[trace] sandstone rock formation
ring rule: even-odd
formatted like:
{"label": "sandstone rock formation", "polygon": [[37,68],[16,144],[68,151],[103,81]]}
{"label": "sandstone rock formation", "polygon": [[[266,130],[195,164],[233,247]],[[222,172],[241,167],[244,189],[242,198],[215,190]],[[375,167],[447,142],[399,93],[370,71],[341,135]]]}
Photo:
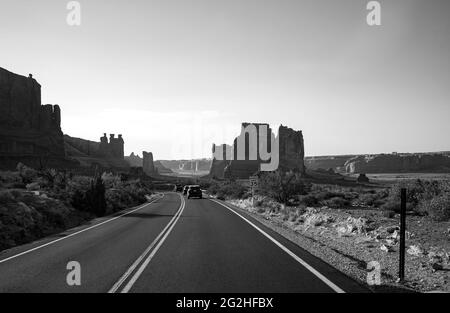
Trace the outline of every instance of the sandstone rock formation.
{"label": "sandstone rock formation", "polygon": [[369,182],[369,178],[367,177],[365,173],[361,173],[361,175],[360,173],[357,179],[357,182],[364,183]]}
{"label": "sandstone rock formation", "polygon": [[65,150],[63,136],[61,129],[61,112],[58,105],[41,105],[41,86],[32,76],[26,77],[12,73],[0,67],[0,156],[2,167],[16,167],[18,159],[23,161],[29,165],[34,166],[43,158],[54,161],[59,160],[64,161],[65,155]]}
{"label": "sandstone rock formation", "polygon": [[109,143],[105,132],[103,136],[100,139],[99,152],[102,156],[115,158],[122,159],[124,158],[124,141],[121,134],[118,135],[118,138],[115,138],[115,134],[110,134]]}
{"label": "sandstone rock formation", "polygon": [[67,135],[64,136],[64,140],[67,156],[78,161],[82,167],[91,167],[94,165],[98,165],[104,168],[127,168],[129,167],[128,163],[124,161],[124,142],[122,136],[119,134],[119,138],[115,138],[114,134],[110,134],[110,139],[109,143],[105,133],[104,136],[100,138],[100,142],[97,142],[79,138],[71,137]]}
{"label": "sandstone rock formation", "polygon": [[280,125],[278,134],[279,142],[279,146],[280,162],[279,166],[281,170],[286,171],[292,170],[297,171],[303,173],[305,172],[304,159],[304,141],[302,131],[296,131],[290,128]]}
{"label": "sandstone rock formation", "polygon": [[132,167],[141,167],[143,166],[143,162],[142,158],[138,155],[136,155],[133,151],[130,155],[125,157],[126,162]]}
{"label": "sandstone rock formation", "polygon": [[152,152],[147,152],[143,151],[143,167],[144,173],[145,173],[150,176],[151,175],[157,174],[157,172],[154,166],[154,163],[153,156]]}
{"label": "sandstone rock formation", "polygon": [[155,169],[158,174],[170,174],[174,172],[170,169],[164,166],[161,161],[157,160],[155,162],[154,160],[154,165]]}
{"label": "sandstone rock formation", "polygon": [[[215,178],[231,178],[246,179],[260,170],[261,165],[269,162],[260,156],[260,151],[272,152],[272,139],[274,136],[271,129],[268,124],[260,123],[242,123],[241,133],[234,141],[232,146],[224,144],[219,146],[213,145],[213,158],[209,176]],[[301,131],[295,131],[282,125],[280,125],[277,139],[279,144],[279,169],[285,171],[293,171],[303,173],[305,172],[304,159],[304,145],[303,136]],[[252,139],[249,133],[245,131],[250,126],[256,127],[256,137]],[[242,156],[238,158],[239,142],[243,142],[245,149]],[[260,141],[255,138],[262,138],[266,136],[266,140],[261,142],[266,142],[266,146],[260,146]],[[221,150],[223,155],[221,158],[215,157]],[[257,153],[253,154],[251,148],[252,146],[256,148]],[[261,132],[263,129],[267,129],[266,133]],[[253,145],[250,144],[253,139]]]}
{"label": "sandstone rock formation", "polygon": [[[165,174],[169,174],[173,173],[172,170],[164,166],[161,161],[153,161],[153,166],[147,164],[145,165],[148,167],[147,172],[143,169],[144,173],[149,173],[148,175]],[[125,160],[130,166],[135,167],[139,167],[143,168],[144,167],[144,160],[139,155],[135,155],[133,151],[130,155],[125,157]],[[148,153],[147,155],[147,162],[149,162],[151,158],[153,160],[153,156],[150,157]],[[153,167],[153,171],[152,172],[152,167]]]}

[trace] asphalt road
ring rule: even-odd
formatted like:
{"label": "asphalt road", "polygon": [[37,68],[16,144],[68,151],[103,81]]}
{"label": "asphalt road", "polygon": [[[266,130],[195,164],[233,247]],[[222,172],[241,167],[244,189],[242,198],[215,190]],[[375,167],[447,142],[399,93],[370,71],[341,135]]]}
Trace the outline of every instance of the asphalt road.
{"label": "asphalt road", "polygon": [[[161,198],[151,203],[119,213],[115,216],[94,220],[89,224],[66,232],[62,234],[0,253],[0,292],[195,292],[363,292],[367,290],[333,268],[251,218],[245,217],[233,209],[210,199],[186,199],[175,193],[167,193]],[[80,285],[68,285],[67,276],[73,280],[76,267],[66,267],[70,261],[76,261],[80,266]]]}

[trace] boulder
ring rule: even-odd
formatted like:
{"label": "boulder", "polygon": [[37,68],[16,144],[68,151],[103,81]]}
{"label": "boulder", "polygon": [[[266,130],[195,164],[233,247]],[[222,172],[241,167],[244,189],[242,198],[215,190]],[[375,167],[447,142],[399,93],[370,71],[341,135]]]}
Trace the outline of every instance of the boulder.
{"label": "boulder", "polygon": [[406,252],[411,255],[416,256],[421,256],[425,253],[424,252],[419,246],[415,245],[410,245]]}
{"label": "boulder", "polygon": [[362,173],[360,174],[359,175],[357,179],[357,182],[361,183],[365,183],[369,182],[369,178],[366,176],[367,175]]}

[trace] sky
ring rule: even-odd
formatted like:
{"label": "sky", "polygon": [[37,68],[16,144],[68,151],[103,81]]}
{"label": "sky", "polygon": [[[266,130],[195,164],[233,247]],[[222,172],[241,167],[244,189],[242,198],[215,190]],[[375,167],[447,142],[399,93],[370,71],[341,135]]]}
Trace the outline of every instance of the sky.
{"label": "sky", "polygon": [[0,67],[22,75],[32,74],[42,86],[42,104],[60,104],[62,111],[62,130],[69,135],[97,141],[105,133],[123,134],[126,154],[152,151],[156,159],[184,159],[210,157],[212,143],[230,143],[239,134],[241,122],[268,122],[275,131],[282,124],[303,132],[306,155],[323,155],[436,151],[449,150],[450,116],[450,0],[411,0],[381,1],[381,26],[369,26],[366,21],[368,0],[81,0],[81,25],[72,27],[67,24],[67,0],[0,0]]}

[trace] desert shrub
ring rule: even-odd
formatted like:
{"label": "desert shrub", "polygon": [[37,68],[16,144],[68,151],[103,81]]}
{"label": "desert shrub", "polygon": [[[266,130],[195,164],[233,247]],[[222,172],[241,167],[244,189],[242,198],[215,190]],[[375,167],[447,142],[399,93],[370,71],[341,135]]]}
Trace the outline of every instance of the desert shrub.
{"label": "desert shrub", "polygon": [[360,195],[359,200],[363,203],[368,206],[373,206],[374,204],[377,199],[376,195],[371,193],[367,193]]}
{"label": "desert shrub", "polygon": [[105,214],[106,210],[106,204],[105,193],[106,191],[105,186],[101,178],[98,177],[91,183],[91,187],[88,191],[86,195],[89,203],[90,205],[90,212],[91,212],[98,216],[102,216]]}
{"label": "desert shrub", "polygon": [[101,177],[102,180],[105,185],[105,188],[115,188],[119,186],[120,186],[122,180],[120,175],[115,175],[111,173],[108,173],[104,172]]}
{"label": "desert shrub", "polygon": [[[386,201],[381,207],[382,210],[387,211],[392,211],[396,213],[399,213],[400,211],[400,200],[398,200],[392,197],[389,197]],[[407,209],[408,207],[408,202],[407,204]],[[410,203],[409,206],[411,209]]]}
{"label": "desert shrub", "polygon": [[83,184],[79,184],[77,188],[72,190],[71,205],[78,210],[88,212],[96,215],[97,216],[103,216],[106,211],[106,203],[105,194],[106,190],[102,180],[100,177],[90,181],[90,185],[86,190],[86,186]]}
{"label": "desert shrub", "polygon": [[210,194],[218,196],[216,197],[223,200],[226,199],[242,199],[248,197],[248,188],[236,182],[231,181],[229,182],[214,182],[209,186],[208,191]]}
{"label": "desert shrub", "polygon": [[0,192],[0,197],[4,202],[0,204],[0,250],[4,249],[28,242],[44,236],[56,233],[68,228],[76,226],[91,217],[90,215],[78,212],[71,207],[58,200],[33,194],[29,192],[21,190],[11,190],[7,192]]}
{"label": "desert shrub", "polygon": [[387,210],[383,211],[382,215],[387,218],[394,218],[396,213],[394,211],[390,210]]}
{"label": "desert shrub", "polygon": [[214,180],[208,179],[200,179],[200,182],[199,183],[202,189],[204,189],[208,190],[213,183],[214,185]]}
{"label": "desert shrub", "polygon": [[319,202],[323,202],[324,200],[328,200],[336,197],[341,198],[348,200],[352,200],[357,198],[358,197],[358,193],[357,192],[344,190],[340,188],[333,189],[332,187],[321,187],[324,189],[319,189],[316,187],[314,194],[317,199]]}
{"label": "desert shrub", "polygon": [[388,195],[388,191],[386,190],[377,191],[377,192],[371,190],[370,192],[364,193],[359,196],[359,200],[363,203],[368,206],[372,206],[379,207],[383,205],[386,202],[385,199]]}
{"label": "desert shrub", "polygon": [[432,218],[437,221],[446,221],[450,220],[450,194],[443,194],[426,200],[422,200],[417,207],[416,210],[418,212],[429,215]]}
{"label": "desert shrub", "polygon": [[[25,184],[23,184],[22,180],[18,172],[6,171],[0,171],[0,184],[5,188],[25,188]],[[20,185],[20,187],[16,186]]]}
{"label": "desert shrub", "polygon": [[105,194],[108,212],[115,212],[122,209],[138,205],[147,202],[146,196],[152,193],[151,189],[153,185],[142,182],[139,180],[132,180],[134,181],[122,182],[116,186],[118,188],[112,188],[107,190]]}
{"label": "desert shrub", "polygon": [[105,194],[106,203],[107,203],[108,212],[115,212],[126,208],[132,206],[133,200],[129,193],[126,192],[120,189],[108,189]]}
{"label": "desert shrub", "polygon": [[407,204],[407,210],[412,210],[418,214],[424,215],[429,214],[428,205],[431,203],[433,199],[438,198],[442,195],[448,194],[450,191],[450,186],[448,182],[442,181],[429,181],[417,179],[418,180],[401,182],[394,185],[390,190],[385,202],[381,207],[383,210],[391,210],[398,213],[400,210],[400,192],[401,188],[407,188],[407,196],[406,200]]}
{"label": "desert shrub", "polygon": [[15,201],[15,199],[12,193],[8,190],[4,190],[0,191],[0,205],[5,205],[9,203],[11,203]]}
{"label": "desert shrub", "polygon": [[221,183],[217,181],[214,181],[210,183],[206,188],[209,193],[213,195],[217,195],[217,194],[220,189],[222,183]]}
{"label": "desert shrub", "polygon": [[286,173],[281,171],[274,172],[261,173],[259,180],[258,193],[262,195],[268,196],[277,201],[286,204],[290,203],[290,200],[299,195],[305,195],[310,190],[311,186],[308,184],[304,183],[299,174],[294,173],[290,172]]}
{"label": "desert shrub", "polygon": [[265,202],[263,198],[258,198],[254,200],[253,206],[259,208],[257,207],[261,207],[263,206]]}
{"label": "desert shrub", "polygon": [[306,195],[301,195],[298,197],[298,201],[300,205],[303,205],[307,207],[315,207],[319,205],[319,201],[316,196],[315,196],[312,194],[308,194]]}
{"label": "desert shrub", "polygon": [[327,206],[331,208],[344,208],[350,206],[351,204],[350,200],[346,199],[343,197],[334,197],[328,200],[324,200],[322,203]]}
{"label": "desert shrub", "polygon": [[22,183],[26,185],[32,183],[37,177],[37,171],[21,163],[18,163],[17,168],[18,173],[22,180]]}

